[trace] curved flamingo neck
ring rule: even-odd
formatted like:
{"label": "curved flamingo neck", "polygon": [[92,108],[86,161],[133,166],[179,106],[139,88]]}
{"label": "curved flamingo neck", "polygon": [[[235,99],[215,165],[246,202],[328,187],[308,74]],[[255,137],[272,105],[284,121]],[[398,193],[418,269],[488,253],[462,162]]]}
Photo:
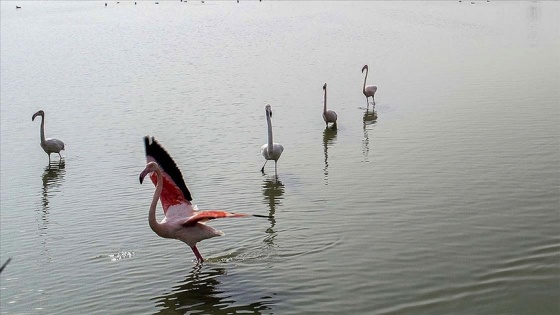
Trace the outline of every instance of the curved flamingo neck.
{"label": "curved flamingo neck", "polygon": [[326,113],[327,111],[327,91],[325,87],[324,92],[324,108],[323,113]]}
{"label": "curved flamingo neck", "polygon": [[366,67],[366,72],[363,85],[363,93],[365,94],[366,91],[365,90],[366,83],[369,69],[370,68]]}
{"label": "curved flamingo neck", "polygon": [[162,172],[158,166],[155,171],[157,176],[157,183],[153,198],[150,206],[149,213],[149,226],[157,235],[162,236],[162,231],[160,227],[160,223],[157,220],[155,215],[157,203],[161,195],[162,190],[163,186],[163,181]]}
{"label": "curved flamingo neck", "polygon": [[266,116],[267,116],[268,134],[268,152],[271,153],[272,153],[273,147],[273,138],[272,125],[270,116],[269,112],[268,111]]}

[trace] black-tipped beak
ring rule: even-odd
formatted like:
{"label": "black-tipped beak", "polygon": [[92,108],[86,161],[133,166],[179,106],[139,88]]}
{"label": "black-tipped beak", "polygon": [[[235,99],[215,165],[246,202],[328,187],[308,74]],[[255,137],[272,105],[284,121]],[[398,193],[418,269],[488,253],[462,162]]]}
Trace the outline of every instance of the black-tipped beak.
{"label": "black-tipped beak", "polygon": [[144,179],[145,178],[141,175],[140,174],[139,179],[140,184],[142,184]]}

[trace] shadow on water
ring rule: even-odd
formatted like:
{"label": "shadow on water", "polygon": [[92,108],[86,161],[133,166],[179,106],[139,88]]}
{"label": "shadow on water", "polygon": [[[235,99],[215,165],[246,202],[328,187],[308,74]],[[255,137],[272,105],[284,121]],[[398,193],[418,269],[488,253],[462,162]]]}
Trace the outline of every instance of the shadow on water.
{"label": "shadow on water", "polygon": [[268,246],[274,246],[274,238],[276,237],[276,233],[274,229],[276,222],[275,215],[277,206],[281,206],[281,201],[285,192],[285,188],[281,181],[277,179],[273,178],[266,178],[263,183],[262,187],[263,197],[263,202],[268,205],[269,209],[269,218],[270,226],[265,231],[267,235],[264,241]]}
{"label": "shadow on water", "polygon": [[[272,311],[269,305],[273,305],[272,296],[259,296],[263,292],[256,292],[249,287],[245,288],[236,280],[234,275],[229,275],[227,271],[224,267],[208,265],[198,265],[193,267],[193,270],[187,275],[185,279],[172,288],[170,292],[153,299],[159,309],[155,314],[235,314],[239,313],[258,314],[270,314]],[[229,282],[235,283],[237,287],[236,291],[227,289]],[[250,299],[258,300],[251,303]]]}
{"label": "shadow on water", "polygon": [[378,112],[373,109],[372,110],[366,109],[363,116],[363,130],[364,136],[362,142],[362,152],[366,162],[367,162],[367,158],[369,153],[369,131],[372,130],[372,126],[374,126],[377,122],[377,113]]}
{"label": "shadow on water", "polygon": [[328,148],[332,147],[336,142],[337,134],[337,130],[336,125],[332,127],[326,127],[323,133],[323,145],[325,158],[324,163],[324,173],[325,185],[328,185],[328,169],[329,165],[328,160]]}

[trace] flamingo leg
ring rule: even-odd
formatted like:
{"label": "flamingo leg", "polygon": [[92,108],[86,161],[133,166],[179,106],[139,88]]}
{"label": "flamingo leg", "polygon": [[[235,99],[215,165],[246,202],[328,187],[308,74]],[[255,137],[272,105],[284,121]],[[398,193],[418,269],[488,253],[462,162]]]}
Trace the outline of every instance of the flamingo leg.
{"label": "flamingo leg", "polygon": [[48,155],[49,163],[49,165],[51,161],[50,157],[50,153]]}
{"label": "flamingo leg", "polygon": [[198,261],[198,262],[202,263],[204,260],[202,256],[198,250],[196,246],[197,245],[191,247],[191,248],[195,255]]}
{"label": "flamingo leg", "polygon": [[277,178],[277,162],[275,159],[275,175]]}
{"label": "flamingo leg", "polygon": [[261,172],[264,173],[264,168],[268,160],[265,160],[265,162],[262,168],[261,167]]}
{"label": "flamingo leg", "polygon": [[59,159],[62,159],[62,157],[59,151],[58,156],[59,154]]}

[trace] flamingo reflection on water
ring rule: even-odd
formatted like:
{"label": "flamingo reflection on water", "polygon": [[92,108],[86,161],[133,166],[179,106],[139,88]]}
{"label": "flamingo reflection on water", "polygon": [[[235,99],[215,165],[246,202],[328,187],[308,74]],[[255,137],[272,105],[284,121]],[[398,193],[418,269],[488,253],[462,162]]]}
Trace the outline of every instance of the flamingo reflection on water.
{"label": "flamingo reflection on water", "polygon": [[[139,178],[141,184],[148,174],[156,187],[149,211],[149,226],[160,237],[180,240],[190,246],[196,257],[198,262],[203,262],[204,260],[197,247],[197,243],[205,239],[224,235],[224,233],[205,224],[208,220],[230,217],[245,217],[250,215],[233,213],[220,210],[198,211],[191,205],[192,197],[185,183],[180,170],[165,149],[153,138],[144,137],[147,162],[145,169],[141,172]],[[164,213],[164,218],[158,223],[155,212],[158,200],[161,200]]]}

